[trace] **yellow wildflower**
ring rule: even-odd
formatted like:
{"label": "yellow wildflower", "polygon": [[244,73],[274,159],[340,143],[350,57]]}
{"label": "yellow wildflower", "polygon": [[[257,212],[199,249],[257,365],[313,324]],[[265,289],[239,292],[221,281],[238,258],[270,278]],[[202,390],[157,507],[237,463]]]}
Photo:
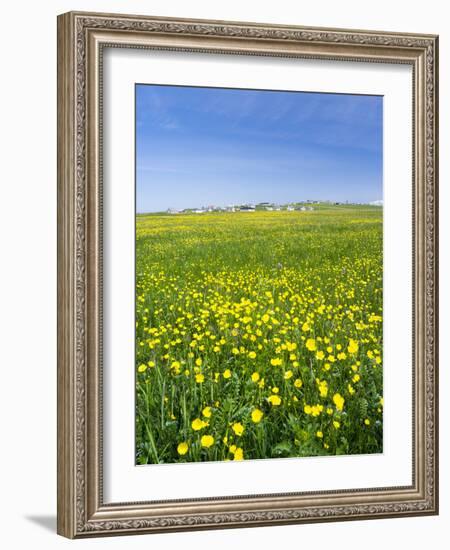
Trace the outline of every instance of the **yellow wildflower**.
{"label": "yellow wildflower", "polygon": [[200,442],[201,442],[201,446],[207,448],[211,447],[214,443],[214,437],[210,435],[203,435]]}
{"label": "yellow wildflower", "polygon": [[180,442],[177,447],[177,451],[179,455],[184,455],[188,452],[189,448],[188,444],[185,442]]}
{"label": "yellow wildflower", "polygon": [[314,351],[317,349],[316,344],[316,343],[315,339],[309,338],[309,340],[308,338],[305,345],[309,351]]}
{"label": "yellow wildflower", "polygon": [[244,430],[244,426],[239,422],[235,422],[232,426],[232,428],[234,432],[237,436],[241,436],[243,434]]}
{"label": "yellow wildflower", "polygon": [[203,416],[207,417],[205,418],[210,418],[212,414],[212,410],[210,406],[208,406],[204,408],[202,412]]}
{"label": "yellow wildflower", "polygon": [[345,400],[339,393],[337,393],[333,395],[333,402],[335,405],[337,410],[342,411],[344,406]]}
{"label": "yellow wildflower", "polygon": [[279,406],[281,403],[281,398],[277,395],[272,394],[267,400],[273,406]]}
{"label": "yellow wildflower", "polygon": [[234,460],[241,461],[239,460],[244,460],[244,456],[243,449],[239,447],[240,448],[237,448],[234,454]]}
{"label": "yellow wildflower", "polygon": [[256,383],[257,382],[259,381],[260,377],[259,373],[257,372],[253,372],[251,376],[251,380]]}
{"label": "yellow wildflower", "polygon": [[349,342],[349,344],[347,349],[350,354],[354,354],[358,352],[359,346],[356,340],[350,339]]}
{"label": "yellow wildflower", "polygon": [[259,409],[257,409],[257,408],[253,410],[251,414],[252,421],[255,423],[259,423],[261,420],[263,416],[263,412]]}
{"label": "yellow wildflower", "polygon": [[202,429],[208,425],[208,423],[204,421],[199,418],[196,418],[196,419],[192,421],[191,426],[193,430],[198,431]]}

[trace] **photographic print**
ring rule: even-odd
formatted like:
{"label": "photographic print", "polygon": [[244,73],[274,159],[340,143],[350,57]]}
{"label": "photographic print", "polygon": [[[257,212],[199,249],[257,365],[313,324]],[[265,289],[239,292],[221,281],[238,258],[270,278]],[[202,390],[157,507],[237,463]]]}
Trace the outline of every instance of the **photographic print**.
{"label": "photographic print", "polygon": [[381,453],[383,449],[383,222],[382,96],[137,84],[135,89],[136,131],[136,464],[195,462]]}
{"label": "photographic print", "polygon": [[431,515],[438,514],[438,35],[327,28],[115,14],[71,12],[58,15],[58,534],[73,538]]}

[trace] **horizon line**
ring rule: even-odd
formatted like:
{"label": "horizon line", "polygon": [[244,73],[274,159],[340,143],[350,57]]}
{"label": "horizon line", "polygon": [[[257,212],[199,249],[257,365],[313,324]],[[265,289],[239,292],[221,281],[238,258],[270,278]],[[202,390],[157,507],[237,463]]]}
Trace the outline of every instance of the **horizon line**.
{"label": "horizon line", "polygon": [[262,201],[257,203],[248,202],[221,204],[204,204],[200,206],[190,206],[178,208],[171,206],[166,207],[162,209],[152,210],[141,210],[135,209],[136,214],[157,213],[166,213],[170,211],[181,213],[187,211],[203,210],[207,213],[207,209],[222,209],[246,207],[256,208],[257,206],[278,207],[286,207],[292,205],[304,205],[308,206],[322,204],[329,204],[330,206],[349,205],[384,206],[383,199],[376,199],[372,201],[352,201],[347,199],[345,200],[316,200],[308,199],[301,201],[291,201],[284,203],[275,203],[266,201]]}

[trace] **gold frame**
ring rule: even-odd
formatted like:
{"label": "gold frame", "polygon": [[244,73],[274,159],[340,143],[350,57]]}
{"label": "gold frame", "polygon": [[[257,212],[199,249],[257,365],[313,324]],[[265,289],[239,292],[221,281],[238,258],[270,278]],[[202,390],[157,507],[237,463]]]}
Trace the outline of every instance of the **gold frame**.
{"label": "gold frame", "polygon": [[[437,384],[438,348],[437,315],[438,283],[438,196],[437,192],[438,36],[428,35],[300,27],[262,24],[71,12],[58,16],[58,528],[58,533],[71,538],[213,528],[220,528],[438,514],[438,389]],[[280,56],[411,64],[413,68],[413,344],[413,485],[406,487],[329,491],[156,502],[104,504],[102,500],[102,377],[102,202],[101,111],[102,49],[108,46],[256,55]]]}

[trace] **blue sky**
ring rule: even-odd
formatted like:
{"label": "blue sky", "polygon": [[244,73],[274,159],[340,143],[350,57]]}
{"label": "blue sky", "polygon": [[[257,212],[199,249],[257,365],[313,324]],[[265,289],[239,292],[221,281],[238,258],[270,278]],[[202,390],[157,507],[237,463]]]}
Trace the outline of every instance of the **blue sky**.
{"label": "blue sky", "polygon": [[138,84],[136,88],[136,192],[137,212],[148,212],[214,205],[224,205],[266,201],[280,203],[310,199],[359,202],[367,202],[382,199],[382,97],[357,95],[145,85]]}

